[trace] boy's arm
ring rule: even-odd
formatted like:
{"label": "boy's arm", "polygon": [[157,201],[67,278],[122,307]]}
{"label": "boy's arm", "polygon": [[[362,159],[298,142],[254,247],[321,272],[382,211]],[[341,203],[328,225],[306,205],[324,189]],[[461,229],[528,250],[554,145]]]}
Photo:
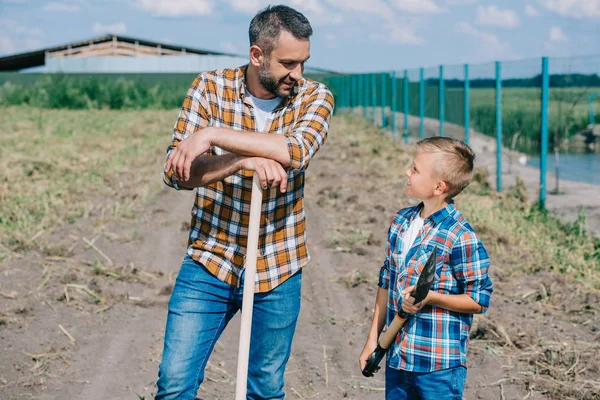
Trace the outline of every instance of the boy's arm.
{"label": "boy's arm", "polygon": [[406,288],[402,293],[406,301],[401,302],[404,312],[415,313],[426,304],[432,305],[452,311],[472,314],[485,313],[489,307],[493,286],[488,274],[490,262],[489,257],[479,238],[472,231],[463,234],[457,241],[452,250],[450,258],[450,266],[457,281],[459,294],[447,294],[431,291],[423,302],[416,305],[411,304],[413,299],[410,295],[414,287]]}
{"label": "boy's arm", "polygon": [[391,227],[388,231],[388,239],[386,243],[386,258],[383,265],[380,270],[378,285],[378,290],[376,298],[372,321],[365,345],[359,357],[359,362],[361,371],[364,370],[365,366],[371,355],[377,346],[379,336],[386,322],[386,316],[388,296],[389,278],[389,258],[391,253],[390,238]]}
{"label": "boy's arm", "polygon": [[386,312],[388,296],[388,289],[386,289],[379,287],[377,293],[372,322],[365,344],[359,358],[359,363],[361,371],[365,368],[367,362],[377,346],[379,336],[385,325],[386,319]]}

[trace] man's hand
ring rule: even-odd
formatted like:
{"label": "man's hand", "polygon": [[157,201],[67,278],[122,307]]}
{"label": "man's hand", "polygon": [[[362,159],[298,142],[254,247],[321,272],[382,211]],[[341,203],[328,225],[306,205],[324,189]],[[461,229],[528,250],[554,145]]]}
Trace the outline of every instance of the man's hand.
{"label": "man's hand", "polygon": [[430,297],[431,291],[424,300],[414,305],[415,298],[411,294],[415,289],[417,285],[414,285],[404,289],[401,293],[403,297],[402,308],[403,311],[409,314],[415,314],[430,301]]}
{"label": "man's hand", "polygon": [[171,152],[165,165],[165,172],[172,168],[176,179],[186,181],[190,180],[190,174],[192,162],[197,158],[209,150],[211,145],[209,128],[205,128],[189,136],[180,142]]}
{"label": "man's hand", "polygon": [[243,169],[255,171],[258,175],[263,189],[267,189],[273,187],[279,187],[282,194],[286,192],[288,178],[287,173],[280,163],[276,161],[260,157],[249,157],[242,160],[241,165]]}
{"label": "man's hand", "polygon": [[[375,350],[377,346],[377,339],[374,339],[368,338],[362,351],[359,357],[359,360],[360,370],[363,371],[370,357]],[[377,367],[377,369],[373,372],[377,372],[380,368],[381,367]]]}

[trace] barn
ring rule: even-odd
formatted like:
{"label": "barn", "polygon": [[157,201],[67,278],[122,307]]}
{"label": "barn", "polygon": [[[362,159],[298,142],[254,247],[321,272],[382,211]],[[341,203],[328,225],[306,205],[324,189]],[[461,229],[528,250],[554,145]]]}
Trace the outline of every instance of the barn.
{"label": "barn", "polygon": [[[87,40],[79,41],[29,52],[0,57],[0,72],[18,71],[23,72],[52,73],[84,73],[88,74],[105,73],[196,73],[209,70],[242,65],[248,62],[247,56],[207,50],[151,41],[132,37],[108,34]],[[317,68],[307,68],[307,73],[329,73],[329,71]]]}

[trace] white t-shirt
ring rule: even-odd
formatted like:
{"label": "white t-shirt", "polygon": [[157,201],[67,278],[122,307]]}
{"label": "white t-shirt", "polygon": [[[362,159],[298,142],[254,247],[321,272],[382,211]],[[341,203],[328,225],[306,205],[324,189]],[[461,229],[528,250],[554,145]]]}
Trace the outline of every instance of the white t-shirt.
{"label": "white t-shirt", "polygon": [[260,132],[268,132],[267,122],[270,118],[274,109],[280,104],[283,99],[280,97],[276,97],[272,99],[261,99],[254,96],[246,89],[246,94],[247,98],[251,101],[254,106],[254,113],[256,120],[256,130]]}
{"label": "white t-shirt", "polygon": [[405,233],[402,240],[402,252],[406,260],[406,258],[408,253],[419,233],[424,224],[424,220],[420,217],[420,213],[416,215],[411,224]]}

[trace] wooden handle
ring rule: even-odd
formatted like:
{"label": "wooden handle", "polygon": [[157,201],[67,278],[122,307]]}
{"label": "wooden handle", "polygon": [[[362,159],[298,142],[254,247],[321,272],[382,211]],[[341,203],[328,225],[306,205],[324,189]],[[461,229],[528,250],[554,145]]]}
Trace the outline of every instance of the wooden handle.
{"label": "wooden handle", "polygon": [[238,359],[235,400],[246,400],[248,367],[251,333],[252,317],[256,268],[262,199],[263,192],[258,175],[255,171],[253,178],[247,245],[242,307],[240,334],[239,343]]}
{"label": "wooden handle", "polygon": [[392,322],[384,334],[381,338],[379,342],[380,347],[387,350],[395,339],[398,333],[404,324],[407,319],[401,317],[397,314]]}

